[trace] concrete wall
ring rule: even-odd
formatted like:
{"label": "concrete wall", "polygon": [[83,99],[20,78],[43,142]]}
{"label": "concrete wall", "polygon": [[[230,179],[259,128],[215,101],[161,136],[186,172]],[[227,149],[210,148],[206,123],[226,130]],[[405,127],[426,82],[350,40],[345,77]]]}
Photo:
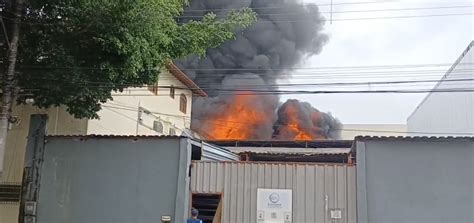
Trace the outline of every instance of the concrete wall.
{"label": "concrete wall", "polygon": [[357,136],[407,136],[407,125],[403,124],[344,124],[343,129],[341,132],[341,139],[346,140],[353,140]]}
{"label": "concrete wall", "polygon": [[189,180],[187,173],[191,155],[191,148],[186,139],[174,138],[87,138],[82,140],[78,138],[49,138],[45,148],[43,167],[41,171],[41,177],[37,217],[37,223],[91,223],[95,222],[99,223],[141,223],[160,222],[161,216],[166,215],[171,216],[174,222],[184,222],[187,212]]}
{"label": "concrete wall", "polygon": [[[430,93],[419,105],[408,119],[408,128],[409,132],[419,132],[410,134],[413,135],[468,135],[464,133],[474,134],[474,92],[469,92]],[[455,82],[445,82],[441,81],[434,89],[440,90],[445,89],[459,88],[470,89],[474,89],[474,60],[474,43],[471,42],[470,49],[464,53],[454,65],[453,69],[447,73],[443,80],[463,79],[471,79],[471,81]],[[423,134],[423,132],[428,132],[428,134]]]}
{"label": "concrete wall", "polygon": [[31,114],[46,114],[49,116],[48,125],[48,135],[65,134],[86,134],[87,120],[76,119],[67,112],[65,107],[60,107],[48,109],[42,109],[29,105],[19,105],[14,107],[13,115],[19,118],[19,123],[15,125],[8,131],[4,163],[3,168],[2,181],[7,182],[21,182],[22,178],[23,166],[26,145],[29,128]]}
{"label": "concrete wall", "polygon": [[[347,165],[328,165],[284,163],[240,162],[194,162],[191,174],[191,189],[193,193],[215,193],[222,194],[223,203],[222,223],[257,223],[257,188],[292,189],[293,193],[293,223],[324,223],[328,222],[339,223],[356,223],[356,187],[355,167]],[[331,219],[329,213],[332,208],[342,209],[342,219],[336,220]]]}
{"label": "concrete wall", "polygon": [[[29,129],[30,117],[31,114],[46,114],[49,116],[48,125],[48,134],[52,135],[59,134],[85,134],[87,127],[87,120],[82,120],[76,119],[68,113],[64,107],[60,107],[48,109],[40,109],[30,105],[20,105],[14,107],[13,115],[19,118],[19,123],[15,125],[8,131],[7,140],[2,177],[0,181],[20,184],[22,180],[25,155],[25,150],[27,142],[27,138]],[[8,204],[0,204],[0,223],[18,223],[19,203],[10,203]]]}
{"label": "concrete wall", "polygon": [[357,163],[357,214],[359,223],[444,223],[448,222],[459,223],[474,223],[474,138],[469,139],[416,139],[394,140],[360,140],[356,141]]}
{"label": "concrete wall", "polygon": [[[190,128],[191,118],[191,114],[192,92],[189,90],[175,89],[175,95],[174,99],[170,97],[170,88],[159,88],[157,96],[146,88],[130,88],[121,93],[113,93],[114,100],[104,104],[102,110],[98,113],[100,120],[90,120],[88,125],[87,134],[104,134],[127,135],[133,134],[144,135],[168,135],[170,127],[175,129],[176,134],[180,136],[183,129]],[[185,86],[167,71],[160,73],[158,84],[160,86],[172,86],[185,88]],[[183,93],[187,98],[187,112],[184,113],[179,110],[180,96]],[[162,122],[164,129],[163,134],[153,130],[153,124],[154,120]],[[141,123],[137,125],[138,114],[139,106],[149,111],[151,113],[143,112],[141,116]]]}

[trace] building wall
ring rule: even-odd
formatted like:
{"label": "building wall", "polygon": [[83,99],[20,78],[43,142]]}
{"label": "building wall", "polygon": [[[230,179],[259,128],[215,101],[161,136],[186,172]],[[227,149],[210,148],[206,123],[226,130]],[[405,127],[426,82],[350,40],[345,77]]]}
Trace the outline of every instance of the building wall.
{"label": "building wall", "polygon": [[[474,92],[450,92],[448,93],[430,93],[419,105],[408,119],[408,128],[409,132],[417,132],[410,135],[467,135],[465,133],[469,133],[474,134]],[[453,66],[455,66],[446,75],[442,80],[465,79],[471,79],[471,81],[455,82],[445,82],[441,81],[434,89],[439,90],[457,88],[474,89],[474,58],[474,50],[472,49],[474,42],[471,42],[470,46]],[[427,134],[422,133],[427,132]]]}
{"label": "building wall", "polygon": [[87,120],[76,119],[67,112],[65,107],[60,107],[48,109],[42,109],[29,105],[19,105],[14,107],[13,112],[13,116],[19,117],[19,123],[11,126],[13,127],[8,131],[6,148],[3,168],[2,179],[3,182],[21,182],[23,169],[25,150],[29,128],[31,114],[47,114],[49,118],[47,126],[48,134],[50,135],[63,134],[85,134],[87,127]]}
{"label": "building wall", "polygon": [[[293,222],[300,223],[320,223],[333,222],[356,223],[356,217],[356,184],[355,167],[347,165],[329,165],[282,163],[242,162],[204,162],[194,162],[191,172],[191,192],[196,193],[213,193],[222,194],[223,203],[222,223],[256,223],[257,201],[257,188],[292,189],[293,193]],[[334,221],[329,217],[329,211],[334,208],[342,209],[342,220]]]}
{"label": "building wall", "polygon": [[[48,109],[40,109],[30,105],[19,105],[14,107],[13,111],[13,115],[19,118],[19,123],[15,125],[8,131],[2,177],[0,180],[2,182],[7,182],[17,184],[21,184],[22,178],[25,155],[25,150],[27,142],[27,137],[29,129],[30,119],[30,114],[47,114],[49,117],[47,129],[49,135],[62,134],[85,134],[87,127],[87,120],[82,120],[76,119],[68,113],[64,107],[60,107]],[[5,203],[0,205],[0,223],[18,223],[19,203]]]}
{"label": "building wall", "polygon": [[44,160],[40,171],[41,177],[40,188],[37,206],[37,223],[73,223],[96,222],[106,223],[127,222],[142,223],[159,222],[162,216],[171,216],[174,222],[184,222],[187,214],[187,210],[189,181],[188,170],[191,158],[191,147],[186,138],[129,138],[125,137],[111,138],[89,137],[82,140],[78,137],[74,138],[48,138],[44,151]]}
{"label": "building wall", "polygon": [[341,139],[346,140],[353,140],[357,136],[407,136],[407,125],[403,124],[344,124],[343,129],[341,132]]}
{"label": "building wall", "polygon": [[[127,135],[169,135],[169,129],[174,128],[177,135],[181,135],[182,131],[187,128],[190,129],[191,115],[192,91],[185,89],[175,89],[175,95],[174,99],[170,97],[170,88],[159,88],[157,96],[155,95],[147,88],[130,88],[121,93],[113,93],[114,100],[108,102],[103,105],[103,109],[98,114],[101,118],[97,120],[90,120],[88,124],[87,134],[104,134]],[[182,88],[187,88],[167,71],[163,71],[159,77],[158,86],[174,86]],[[187,97],[187,112],[183,113],[179,109],[181,93]],[[154,120],[162,122],[164,128],[163,134],[153,130],[153,124]],[[141,113],[141,121],[137,126],[137,120],[139,116],[139,107],[148,110]]]}
{"label": "building wall", "polygon": [[13,203],[0,203],[0,222],[3,223],[18,223],[19,208],[19,204]]}
{"label": "building wall", "polygon": [[442,223],[450,222],[457,223],[470,223],[474,222],[473,212],[474,208],[474,138],[456,139],[422,139],[418,138],[412,139],[408,138],[403,140],[386,139],[376,140],[360,140],[356,141],[357,163],[357,200],[358,222],[371,223],[410,223],[419,222]]}

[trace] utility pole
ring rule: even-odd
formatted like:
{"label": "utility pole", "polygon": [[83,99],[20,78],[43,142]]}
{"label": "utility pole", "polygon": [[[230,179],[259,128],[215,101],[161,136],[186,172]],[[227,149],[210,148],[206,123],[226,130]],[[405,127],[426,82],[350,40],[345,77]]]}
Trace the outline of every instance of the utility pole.
{"label": "utility pole", "polygon": [[2,101],[0,115],[0,172],[4,171],[3,170],[4,156],[5,152],[7,135],[10,117],[12,112],[12,107],[16,97],[16,89],[17,85],[15,75],[15,68],[17,59],[18,45],[20,33],[20,24],[22,12],[23,10],[24,0],[12,0],[11,10],[12,14],[11,29],[10,43],[7,54],[7,67],[6,71],[2,75]]}
{"label": "utility pole", "polygon": [[331,0],[330,7],[330,24],[332,24],[332,20],[334,19],[332,19],[333,13],[333,0]]}

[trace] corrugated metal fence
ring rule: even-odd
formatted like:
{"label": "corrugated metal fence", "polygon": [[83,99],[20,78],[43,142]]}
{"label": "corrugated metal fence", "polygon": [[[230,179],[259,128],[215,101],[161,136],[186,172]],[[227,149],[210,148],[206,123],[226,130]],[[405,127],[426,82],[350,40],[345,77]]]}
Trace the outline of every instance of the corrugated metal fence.
{"label": "corrugated metal fence", "polygon": [[[325,165],[294,163],[269,163],[247,162],[206,162],[198,161],[193,163],[191,179],[191,192],[196,193],[217,193],[222,194],[223,204],[222,223],[256,223],[257,188],[293,189],[293,222],[298,223],[356,223],[356,186],[355,166],[331,164]],[[333,209],[342,209],[342,220],[332,220],[329,213]]]}

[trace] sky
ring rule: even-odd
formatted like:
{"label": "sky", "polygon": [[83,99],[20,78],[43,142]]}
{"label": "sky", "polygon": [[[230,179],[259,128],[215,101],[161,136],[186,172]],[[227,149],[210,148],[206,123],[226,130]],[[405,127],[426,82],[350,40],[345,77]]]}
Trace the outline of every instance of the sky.
{"label": "sky", "polygon": [[[337,19],[428,15],[474,13],[474,1],[426,1],[410,0],[408,1],[378,1],[374,4],[334,5],[333,12],[340,11],[350,11],[411,8],[444,7],[457,6],[472,6],[468,8],[452,8],[398,11],[384,11],[356,13],[334,13],[332,25],[328,20],[324,32],[328,34],[329,40],[319,55],[310,56],[298,66],[303,68],[363,66],[398,65],[442,64],[447,66],[424,68],[430,71],[430,79],[440,79],[449,67],[455,61],[474,38],[474,15],[416,18],[343,21]],[[345,124],[405,124],[408,117],[425,96],[425,94],[390,94],[349,94],[315,95],[302,95],[282,96],[282,102],[290,97],[310,102],[313,106],[322,111],[331,113]],[[281,80],[280,83],[315,83],[319,80],[306,80],[298,77],[298,72],[303,74],[309,70],[302,69],[294,71],[296,77],[286,80]],[[329,74],[331,82],[355,82],[358,78],[337,77],[338,74]],[[409,80],[416,79],[420,72],[414,73],[413,69],[404,77],[395,80]],[[331,1],[317,0],[301,0],[306,3],[326,4]],[[322,6],[319,11],[326,12],[331,11],[328,6]],[[389,80],[382,78],[368,78],[372,81]],[[435,83],[425,83],[425,87],[429,88]],[[334,0],[333,3],[344,3],[352,1],[340,1]],[[370,85],[358,89],[372,89]],[[329,20],[329,14],[325,13],[324,16]],[[354,0],[351,2],[362,2],[362,0]]]}

